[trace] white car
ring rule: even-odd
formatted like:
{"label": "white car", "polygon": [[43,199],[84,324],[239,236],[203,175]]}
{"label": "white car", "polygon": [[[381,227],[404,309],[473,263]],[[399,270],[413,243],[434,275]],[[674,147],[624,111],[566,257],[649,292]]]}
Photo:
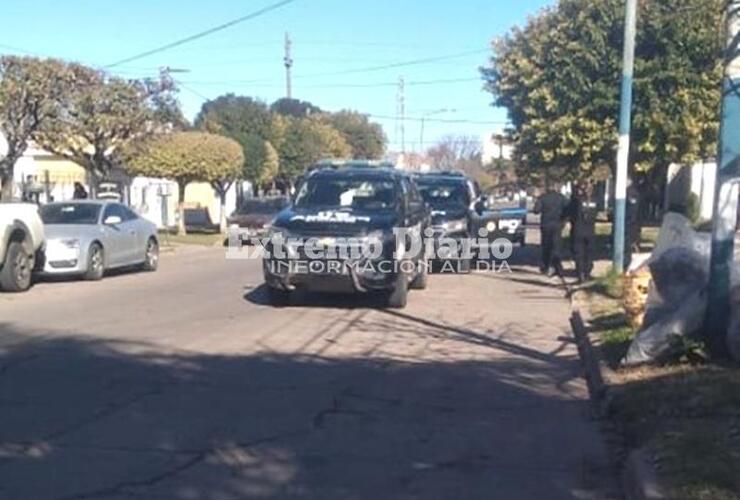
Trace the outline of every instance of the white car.
{"label": "white car", "polygon": [[41,207],[40,214],[45,226],[46,240],[45,262],[42,273],[46,275],[79,275],[88,280],[98,280],[102,278],[106,270],[131,266],[139,266],[146,271],[154,271],[158,268],[159,252],[159,245],[156,226],[143,218],[121,203],[103,200],[80,200],[67,202],[50,203]]}

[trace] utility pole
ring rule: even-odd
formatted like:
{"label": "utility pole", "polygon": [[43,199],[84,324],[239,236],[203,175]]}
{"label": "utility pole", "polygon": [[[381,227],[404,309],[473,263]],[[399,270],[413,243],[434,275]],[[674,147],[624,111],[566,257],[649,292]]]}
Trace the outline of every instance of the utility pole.
{"label": "utility pole", "polygon": [[290,38],[289,33],[285,32],[285,46],[284,63],[286,70],[286,96],[288,99],[292,99],[292,83],[291,70],[293,65],[293,61],[291,52],[292,46],[292,42]]}
{"label": "utility pole", "polygon": [[726,19],[726,34],[727,40],[725,58],[726,67],[723,82],[723,94],[718,164],[714,209],[709,290],[707,312],[705,324],[710,348],[715,355],[724,356],[728,353],[727,334],[730,312],[730,283],[732,272],[735,233],[737,226],[738,192],[740,177],[740,137],[737,132],[740,128],[740,0],[731,0],[727,2]]}
{"label": "utility pole", "polygon": [[619,127],[619,138],[615,192],[613,268],[620,273],[624,270],[625,256],[626,202],[626,196],[628,176],[630,145],[631,121],[635,47],[637,16],[637,0],[626,0],[623,64],[621,86],[620,120]]}
{"label": "utility pole", "polygon": [[400,77],[398,85],[397,104],[397,119],[400,132],[401,152],[406,153],[405,140],[405,81],[403,77]]}

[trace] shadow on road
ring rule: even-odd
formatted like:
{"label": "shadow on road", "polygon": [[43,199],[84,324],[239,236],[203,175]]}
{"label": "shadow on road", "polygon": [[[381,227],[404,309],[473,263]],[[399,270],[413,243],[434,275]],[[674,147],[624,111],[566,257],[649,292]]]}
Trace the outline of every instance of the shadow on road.
{"label": "shadow on road", "polygon": [[[87,335],[44,337],[45,332],[28,332],[0,323],[0,498],[17,499],[151,498],[192,499],[281,498],[592,498],[583,494],[603,486],[606,475],[595,436],[568,422],[583,418],[586,403],[553,389],[551,381],[573,376],[574,360],[538,353],[510,342],[389,311],[385,315],[423,333],[443,331],[465,340],[518,354],[493,361],[421,362],[409,363],[376,357],[340,358],[280,354],[216,355],[165,351],[153,345],[99,340]],[[234,335],[260,335],[258,325]]]}

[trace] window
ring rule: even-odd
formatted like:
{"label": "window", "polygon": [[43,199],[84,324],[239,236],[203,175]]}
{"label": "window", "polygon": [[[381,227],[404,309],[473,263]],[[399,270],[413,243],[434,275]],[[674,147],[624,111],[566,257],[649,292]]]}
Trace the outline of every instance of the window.
{"label": "window", "polygon": [[125,221],[132,221],[137,219],[138,217],[137,213],[128,207],[121,205],[120,206],[122,211],[124,215],[125,216],[121,218]]}
{"label": "window", "polygon": [[103,222],[110,217],[119,217],[121,220],[123,222],[127,220],[125,211],[125,207],[119,204],[112,203],[107,205],[106,206],[103,217]]}
{"label": "window", "polygon": [[85,203],[51,203],[40,208],[40,216],[44,224],[52,225],[59,224],[97,224],[101,208],[99,204]]}
{"label": "window", "polygon": [[296,206],[302,208],[348,208],[362,210],[386,210],[394,207],[396,203],[396,186],[392,179],[376,177],[369,178],[336,176],[338,177],[327,177],[311,178],[304,182],[296,198]]}

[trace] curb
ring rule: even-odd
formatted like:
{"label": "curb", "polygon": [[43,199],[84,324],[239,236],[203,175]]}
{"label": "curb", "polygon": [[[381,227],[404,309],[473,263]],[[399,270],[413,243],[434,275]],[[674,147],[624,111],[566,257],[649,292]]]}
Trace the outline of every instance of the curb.
{"label": "curb", "polygon": [[646,451],[641,448],[632,452],[627,459],[624,470],[623,477],[623,487],[626,500],[663,500],[667,498],[661,490],[654,467],[650,462],[649,457]]}
{"label": "curb", "polygon": [[578,309],[573,309],[570,321],[580,356],[584,366],[586,380],[591,398],[593,403],[602,409],[601,415],[603,412],[603,404],[606,399],[608,388],[602,370],[601,365],[594,351],[594,347],[589,336],[580,312]]}
{"label": "curb", "polygon": [[[580,311],[575,304],[575,296],[577,292],[570,294],[572,309],[572,313],[570,321],[581,360],[584,366],[585,376],[591,400],[598,417],[605,418],[608,414],[613,389],[606,382],[607,378],[604,374],[604,367],[597,355]],[[648,453],[641,448],[630,452],[624,464],[622,476],[622,487],[626,500],[662,500],[666,499],[660,488],[655,469],[649,459]]]}

